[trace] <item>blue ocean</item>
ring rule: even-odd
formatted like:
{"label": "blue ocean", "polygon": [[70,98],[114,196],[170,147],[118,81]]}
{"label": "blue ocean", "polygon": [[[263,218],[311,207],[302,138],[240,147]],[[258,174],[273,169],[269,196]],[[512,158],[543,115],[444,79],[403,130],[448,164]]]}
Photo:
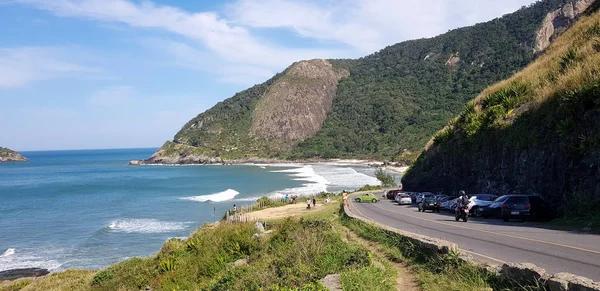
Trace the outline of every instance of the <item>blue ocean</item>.
{"label": "blue ocean", "polygon": [[374,170],[368,167],[336,164],[235,165],[177,166],[158,165],[128,166],[129,160],[148,158],[156,149],[140,149],[60,151],[23,152],[30,162],[0,164],[0,270],[29,267],[41,267],[54,271],[71,268],[98,269],[129,258],[149,256],[157,252],[166,240],[173,237],[185,237],[203,224],[220,218],[227,208],[237,205],[249,204],[261,196],[280,197],[286,194],[309,195],[323,191],[336,192],[346,189],[354,189],[367,184],[380,184],[374,177]]}

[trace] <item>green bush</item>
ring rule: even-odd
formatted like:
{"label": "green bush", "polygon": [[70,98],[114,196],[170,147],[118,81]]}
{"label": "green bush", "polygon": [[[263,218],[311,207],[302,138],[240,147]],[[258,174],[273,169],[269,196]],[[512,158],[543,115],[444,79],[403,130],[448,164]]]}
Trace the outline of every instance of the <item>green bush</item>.
{"label": "green bush", "polygon": [[114,276],[114,273],[110,270],[101,270],[103,271],[99,271],[93,278],[91,284],[92,286],[96,286],[100,285],[104,282],[110,280],[112,280]]}
{"label": "green bush", "polygon": [[164,259],[166,260],[162,260],[159,265],[161,272],[163,272],[164,273],[173,271],[175,268],[175,261],[172,259]]}
{"label": "green bush", "polygon": [[383,170],[383,169],[379,168],[375,170],[375,175],[378,180],[381,181],[383,187],[393,187],[397,186],[397,182],[396,182],[394,177],[391,175],[387,173]]}
{"label": "green bush", "polygon": [[369,191],[380,190],[384,188],[380,185],[366,185],[356,190],[358,192],[365,191]]}
{"label": "green bush", "polygon": [[561,58],[560,64],[563,72],[567,70],[573,63],[575,63],[578,58],[577,51],[573,48],[569,49]]}

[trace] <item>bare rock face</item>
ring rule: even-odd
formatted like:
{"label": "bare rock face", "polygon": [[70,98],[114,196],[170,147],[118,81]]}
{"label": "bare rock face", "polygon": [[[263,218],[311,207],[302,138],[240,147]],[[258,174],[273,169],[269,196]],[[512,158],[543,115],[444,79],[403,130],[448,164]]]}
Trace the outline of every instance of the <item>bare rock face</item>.
{"label": "bare rock face", "polygon": [[275,139],[289,141],[300,141],[313,136],[320,130],[330,108],[337,89],[338,82],[342,77],[349,76],[349,72],[345,70],[337,70],[326,60],[311,60],[294,63],[285,73],[283,77],[276,81],[259,101],[254,112],[250,134],[251,136],[268,139]]}
{"label": "bare rock face", "polygon": [[7,148],[0,147],[0,163],[3,162],[22,162],[27,161],[29,160],[20,154]]}
{"label": "bare rock face", "polygon": [[561,34],[572,25],[576,18],[584,12],[593,4],[594,0],[578,0],[573,2],[565,4],[564,6],[552,12],[548,13],[536,35],[536,40],[534,46],[534,52],[539,52],[544,50],[550,45],[551,41]]}

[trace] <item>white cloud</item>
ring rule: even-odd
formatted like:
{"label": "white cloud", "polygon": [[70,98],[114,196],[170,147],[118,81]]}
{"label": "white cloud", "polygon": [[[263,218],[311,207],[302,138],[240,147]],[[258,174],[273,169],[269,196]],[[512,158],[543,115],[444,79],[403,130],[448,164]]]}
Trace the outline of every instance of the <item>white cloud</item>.
{"label": "white cloud", "polygon": [[56,48],[24,47],[18,48],[0,48],[0,88],[21,87],[33,82],[76,74],[97,72],[97,69],[76,64],[68,60],[63,50]]}
{"label": "white cloud", "polygon": [[535,0],[485,0],[379,0],[311,1],[271,0],[258,1],[252,0],[239,0],[228,7],[229,15],[232,22],[242,26],[260,28],[288,28],[305,37],[341,42],[351,46],[366,54],[398,42],[411,39],[434,36],[455,28],[489,20],[514,11],[523,6],[535,2]]}
{"label": "white cloud", "polygon": [[[220,81],[246,84],[258,82],[298,60],[318,58],[343,58],[364,56],[388,45],[409,39],[433,36],[454,28],[488,20],[513,11],[535,0],[376,0],[307,0],[303,1],[281,0],[237,0],[226,6],[225,13],[220,16],[216,11],[190,12],[173,6],[159,5],[149,1],[113,0],[15,0],[53,13],[59,16],[89,19],[99,21],[104,25],[122,24],[136,28],[161,30],[183,38],[184,42],[168,40],[159,45],[179,66],[207,71],[217,74]],[[300,48],[260,34],[263,30],[286,28],[292,31],[292,35],[321,41],[308,48]],[[332,45],[344,49],[331,49]]]}

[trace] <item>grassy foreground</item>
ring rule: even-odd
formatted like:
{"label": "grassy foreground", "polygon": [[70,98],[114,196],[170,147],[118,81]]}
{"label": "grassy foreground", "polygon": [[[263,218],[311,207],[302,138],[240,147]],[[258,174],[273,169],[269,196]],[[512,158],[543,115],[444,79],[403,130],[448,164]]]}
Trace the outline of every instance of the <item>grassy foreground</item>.
{"label": "grassy foreground", "polygon": [[[168,240],[156,255],[146,258],[132,258],[99,271],[70,270],[53,274],[33,282],[19,282],[11,286],[0,288],[1,291],[34,290],[143,290],[149,287],[154,290],[327,290],[319,280],[330,274],[340,274],[342,289],[347,290],[397,290],[398,264],[408,265],[423,290],[483,290],[487,288],[513,290],[522,288],[500,281],[480,268],[465,263],[459,260],[457,255],[438,256],[426,253],[411,245],[402,237],[347,217],[337,204],[329,204],[320,211],[310,212],[302,218],[273,221],[266,228],[271,231],[257,239],[252,237],[257,231],[252,223],[230,224],[223,223],[217,226],[206,225],[190,235],[186,240],[174,239]],[[367,246],[352,236],[358,236],[373,243]],[[240,258],[246,262],[240,264]]]}

